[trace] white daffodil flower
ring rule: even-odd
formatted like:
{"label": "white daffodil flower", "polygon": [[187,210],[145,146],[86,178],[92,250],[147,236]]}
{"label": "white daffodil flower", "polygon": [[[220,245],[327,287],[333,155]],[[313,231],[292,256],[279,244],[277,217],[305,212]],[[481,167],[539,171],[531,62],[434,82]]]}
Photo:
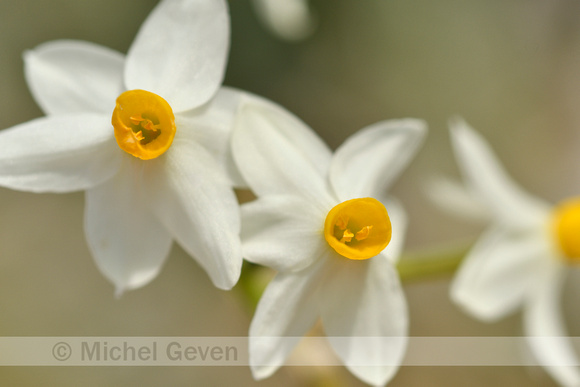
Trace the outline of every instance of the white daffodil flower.
{"label": "white daffodil flower", "polygon": [[407,343],[408,319],[407,306],[395,266],[401,251],[406,224],[405,213],[396,200],[386,196],[386,191],[409,161],[419,146],[425,133],[425,124],[417,120],[384,121],[365,128],[347,140],[334,155],[312,130],[290,113],[278,107],[255,102],[241,106],[232,135],[233,154],[242,174],[259,199],[242,206],[242,243],[244,257],[250,261],[271,267],[279,272],[265,290],[250,327],[250,363],[255,379],[267,378],[280,367],[299,340],[315,323],[319,317],[333,349],[353,374],[369,384],[383,385],[393,376],[402,360]]}
{"label": "white daffodil flower", "polygon": [[253,0],[252,3],[260,21],[276,36],[282,39],[290,41],[299,41],[307,38],[313,33],[317,26],[316,18],[309,6],[309,0]]}
{"label": "white daffodil flower", "polygon": [[[580,371],[575,365],[578,361],[571,345],[566,338],[566,331],[561,320],[560,293],[566,273],[580,257],[580,199],[565,201],[555,207],[524,192],[505,172],[484,139],[460,119],[452,122],[451,133],[456,157],[466,183],[463,193],[457,188],[439,189],[439,202],[445,202],[445,191],[459,203],[477,203],[486,209],[492,224],[469,253],[451,285],[451,298],[470,314],[484,321],[495,321],[523,307],[524,331],[533,354],[555,380],[564,386],[580,386]],[[482,214],[481,210],[466,211],[466,213]],[[466,200],[458,198],[466,195]]]}
{"label": "white daffodil flower", "polygon": [[229,19],[226,1],[221,0],[162,0],[142,26],[126,57],[118,52],[86,42],[64,40],[46,43],[25,54],[25,75],[33,95],[47,116],[0,132],[0,185],[13,189],[36,192],[66,192],[86,190],[85,232],[90,249],[100,270],[116,287],[117,293],[145,285],[157,275],[175,239],[206,270],[217,287],[229,290],[237,281],[241,268],[240,224],[238,203],[232,189],[235,173],[229,158],[229,132],[241,93],[220,87],[224,75],[229,45]]}

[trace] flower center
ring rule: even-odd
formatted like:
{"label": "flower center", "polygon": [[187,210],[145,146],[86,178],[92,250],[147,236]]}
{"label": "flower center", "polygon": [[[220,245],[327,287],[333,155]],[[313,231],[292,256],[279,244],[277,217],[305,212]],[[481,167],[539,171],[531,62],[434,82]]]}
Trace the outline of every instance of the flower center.
{"label": "flower center", "polygon": [[166,151],[172,143],[176,130],[174,114],[169,104],[161,97],[153,93],[142,90],[130,90],[121,94],[116,101],[116,106],[113,112],[112,119],[116,141],[121,149],[134,156],[144,160],[156,158]]}
{"label": "flower center", "polygon": [[562,251],[569,260],[573,262],[580,262],[580,198],[575,198],[563,202],[558,205],[554,211],[553,218],[554,229],[556,236],[556,238]]}
{"label": "flower center", "polygon": [[355,260],[364,260],[378,255],[390,242],[392,229],[390,219],[384,205],[374,198],[361,198],[346,201],[339,204],[330,210],[325,220],[324,235],[327,242],[337,253],[347,258]]}

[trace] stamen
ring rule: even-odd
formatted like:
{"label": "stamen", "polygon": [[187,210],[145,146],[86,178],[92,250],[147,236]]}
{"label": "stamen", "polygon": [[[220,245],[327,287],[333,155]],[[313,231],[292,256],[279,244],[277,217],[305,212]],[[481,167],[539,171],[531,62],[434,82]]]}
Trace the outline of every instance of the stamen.
{"label": "stamen", "polygon": [[144,139],[144,137],[142,133],[142,131],[137,131],[139,132],[132,132],[132,133],[134,137],[137,141],[140,141]]}
{"label": "stamen", "polygon": [[159,129],[155,128],[155,127],[152,121],[148,120],[144,121],[146,122],[141,122],[141,126],[146,129],[152,131],[156,131]]}
{"label": "stamen", "polygon": [[346,230],[347,225],[349,220],[350,219],[346,216],[340,215],[336,223],[336,226],[341,230]]}
{"label": "stamen", "polygon": [[350,230],[346,229],[344,232],[342,237],[340,241],[341,243],[350,242],[351,242],[352,238],[354,235]]}
{"label": "stamen", "polygon": [[366,226],[359,231],[357,233],[355,238],[357,241],[361,241],[367,239],[373,226],[372,225],[370,226]]}
{"label": "stamen", "polygon": [[138,125],[145,119],[141,117],[141,115],[137,116],[132,116],[131,115],[130,120],[134,125]]}

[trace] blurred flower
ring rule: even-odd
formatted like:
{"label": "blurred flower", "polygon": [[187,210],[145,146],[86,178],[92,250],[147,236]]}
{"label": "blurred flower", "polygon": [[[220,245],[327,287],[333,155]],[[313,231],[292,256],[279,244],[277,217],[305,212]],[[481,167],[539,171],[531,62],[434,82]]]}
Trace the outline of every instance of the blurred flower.
{"label": "blurred flower", "polygon": [[116,287],[118,293],[144,285],[156,276],[169,252],[173,238],[208,272],[216,286],[227,290],[237,282],[241,268],[241,250],[239,238],[239,210],[233,188],[235,174],[228,158],[229,131],[240,93],[220,87],[224,74],[229,44],[229,20],[226,2],[222,0],[163,0],[154,10],[142,26],[126,58],[118,52],[86,42],[62,40],[46,43],[25,54],[26,78],[33,95],[47,116],[0,132],[0,185],[14,189],[36,192],[66,192],[86,190],[85,232],[90,249],[100,270]]}
{"label": "blurred flower", "polygon": [[484,140],[462,120],[452,122],[451,132],[455,153],[466,183],[466,190],[449,183],[437,186],[436,200],[441,203],[448,202],[447,207],[452,205],[451,201],[460,203],[465,213],[482,216],[484,207],[492,224],[468,254],[451,286],[451,298],[470,314],[484,321],[495,321],[523,306],[524,331],[532,352],[541,365],[545,367],[552,377],[564,386],[580,386],[580,370],[572,366],[578,363],[563,326],[559,304],[561,289],[567,269],[580,259],[580,199],[566,201],[554,207],[524,192],[505,172]]}
{"label": "blurred flower", "polygon": [[401,362],[407,342],[408,312],[398,275],[394,266],[400,254],[406,225],[405,213],[396,200],[386,196],[386,190],[409,161],[419,146],[425,133],[424,122],[416,120],[384,121],[365,128],[347,140],[334,155],[311,129],[290,113],[271,104],[254,102],[241,107],[232,136],[233,154],[242,174],[259,199],[242,206],[242,241],[244,257],[250,261],[271,267],[279,272],[267,287],[259,303],[250,328],[250,362],[254,378],[261,379],[269,376],[281,366],[299,340],[320,318],[332,347],[350,371],[365,382],[375,385],[384,385],[393,376]]}
{"label": "blurred flower", "polygon": [[253,0],[252,3],[260,21],[275,35],[280,38],[290,41],[297,41],[309,38],[316,28],[316,20],[309,6],[309,0]]}

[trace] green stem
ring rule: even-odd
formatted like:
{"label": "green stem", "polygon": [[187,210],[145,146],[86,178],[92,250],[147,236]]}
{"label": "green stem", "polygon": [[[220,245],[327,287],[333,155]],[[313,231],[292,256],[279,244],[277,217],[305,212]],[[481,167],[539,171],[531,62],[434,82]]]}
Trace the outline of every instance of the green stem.
{"label": "green stem", "polygon": [[430,249],[422,252],[405,253],[397,264],[397,269],[399,273],[401,280],[405,282],[421,280],[425,278],[452,274],[456,271],[469,249],[470,244],[466,244],[459,247],[456,246],[451,248]]}

